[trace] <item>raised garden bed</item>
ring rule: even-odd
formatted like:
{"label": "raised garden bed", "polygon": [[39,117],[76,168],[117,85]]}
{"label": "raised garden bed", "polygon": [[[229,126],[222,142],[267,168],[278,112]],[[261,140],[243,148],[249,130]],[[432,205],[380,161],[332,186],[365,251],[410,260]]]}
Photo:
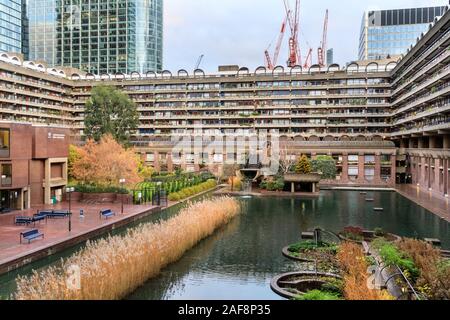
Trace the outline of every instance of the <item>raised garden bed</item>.
{"label": "raised garden bed", "polygon": [[383,238],[389,242],[396,242],[401,240],[400,236],[390,233],[385,232],[380,229],[373,230],[373,231],[369,230],[365,230],[359,227],[347,227],[337,235],[342,240],[356,243],[361,244],[365,241],[366,242],[371,242],[377,239]]}
{"label": "raised garden bed", "polygon": [[336,259],[336,254],[338,249],[337,245],[321,241],[317,243],[313,240],[305,240],[300,242],[286,247],[282,249],[282,254],[286,257],[293,260],[301,262],[314,263],[317,268],[322,271],[331,272],[337,272],[339,269]]}

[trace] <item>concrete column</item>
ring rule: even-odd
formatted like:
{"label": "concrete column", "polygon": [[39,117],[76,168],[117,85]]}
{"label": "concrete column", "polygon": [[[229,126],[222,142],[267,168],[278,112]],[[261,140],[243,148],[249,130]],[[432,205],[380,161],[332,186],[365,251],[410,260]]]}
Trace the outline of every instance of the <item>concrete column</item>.
{"label": "concrete column", "polygon": [[381,183],[381,156],[380,154],[376,154],[375,157],[375,172],[374,183]]}
{"label": "concrete column", "polygon": [[156,172],[160,172],[161,168],[160,167],[159,157],[159,153],[160,152],[156,151],[154,153],[154,168]]}
{"label": "concrete column", "polygon": [[394,186],[395,186],[396,182],[396,158],[397,158],[395,154],[393,155],[391,155],[391,185]]}
{"label": "concrete column", "polygon": [[312,186],[312,192],[315,193],[316,193],[316,183],[313,183]]}
{"label": "concrete column", "polygon": [[341,180],[343,183],[347,183],[349,181],[348,172],[348,155],[347,153],[343,153],[342,158],[342,175]]}
{"label": "concrete column", "polygon": [[437,138],[438,137],[432,136],[430,137],[429,138],[429,147],[430,149],[434,149],[436,148]]}
{"label": "concrete column", "polygon": [[51,190],[50,186],[51,172],[51,166],[50,159],[46,159],[45,161],[44,168],[45,166],[44,173],[44,183],[43,181],[44,189],[44,203],[47,204],[51,204]]}
{"label": "concrete column", "polygon": [[450,149],[450,135],[444,135],[443,138],[443,148],[446,149]]}
{"label": "concrete column", "polygon": [[293,182],[291,182],[291,193],[295,193],[295,183]]}
{"label": "concrete column", "polygon": [[172,152],[169,152],[167,155],[167,167],[169,172],[173,172],[174,170],[172,155]]}
{"label": "concrete column", "polygon": [[432,185],[431,183],[432,171],[432,167],[431,169],[432,163],[432,158],[430,157],[428,157],[427,160],[428,169],[426,179],[427,177],[427,188],[430,189]]}
{"label": "concrete column", "polygon": [[357,182],[360,183],[364,184],[366,183],[365,176],[365,155],[360,153],[358,159],[358,177]]}
{"label": "concrete column", "polygon": [[424,139],[423,137],[419,137],[418,140],[418,147],[419,149],[423,149],[425,144],[424,143]]}
{"label": "concrete column", "polygon": [[24,203],[23,199],[24,201],[24,191],[23,187],[20,191],[19,196],[19,200],[18,198],[19,204],[19,208],[20,210],[24,210],[25,209],[24,206],[23,201]]}
{"label": "concrete column", "polygon": [[449,194],[449,171],[448,173],[449,166],[449,162],[450,160],[448,158],[443,160],[443,183],[444,189],[443,187],[444,196]]}
{"label": "concrete column", "polygon": [[413,139],[411,138],[409,138],[408,143],[408,145],[409,149],[413,149],[414,147]]}
{"label": "concrete column", "polygon": [[400,139],[400,148],[405,149],[403,148],[408,148],[408,146],[405,140],[406,139]]}
{"label": "concrete column", "polygon": [[181,167],[183,171],[186,171],[187,167],[186,159],[186,155],[183,151],[181,158]]}
{"label": "concrete column", "polygon": [[441,193],[441,172],[440,168],[442,164],[441,163],[442,160],[438,158],[435,158],[434,161],[434,167],[435,165],[434,172],[434,182],[432,186],[432,188],[433,190],[438,192]]}

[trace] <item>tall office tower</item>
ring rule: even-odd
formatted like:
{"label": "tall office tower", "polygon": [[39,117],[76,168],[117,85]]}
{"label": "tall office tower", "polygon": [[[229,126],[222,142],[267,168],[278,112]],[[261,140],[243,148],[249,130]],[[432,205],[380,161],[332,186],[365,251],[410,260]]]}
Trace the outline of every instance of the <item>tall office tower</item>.
{"label": "tall office tower", "polygon": [[333,64],[334,62],[334,50],[335,49],[331,48],[327,50],[327,65],[329,66]]}
{"label": "tall office tower", "polygon": [[25,0],[0,0],[0,51],[5,52],[9,52],[22,53],[22,2]]}
{"label": "tall office tower", "polygon": [[416,8],[392,10],[370,11],[364,13],[361,26],[359,52],[359,60],[373,60],[382,59],[406,53],[408,48],[416,43],[417,39],[422,33],[426,33],[429,29],[429,25],[435,18],[443,15],[445,7],[428,7],[426,8]]}
{"label": "tall office tower", "polygon": [[163,0],[32,0],[28,0],[30,55],[30,60],[45,60],[49,65],[54,66],[62,65],[76,68],[90,73],[99,74],[131,73],[135,71],[142,73],[149,71],[161,71],[163,55]]}

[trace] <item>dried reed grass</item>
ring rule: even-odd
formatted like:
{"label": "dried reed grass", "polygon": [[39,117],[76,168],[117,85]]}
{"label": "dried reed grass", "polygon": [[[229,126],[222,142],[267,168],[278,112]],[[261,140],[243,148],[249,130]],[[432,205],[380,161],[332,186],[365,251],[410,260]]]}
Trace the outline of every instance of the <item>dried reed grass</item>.
{"label": "dried reed grass", "polygon": [[[149,279],[158,275],[163,267],[180,259],[184,253],[240,213],[240,205],[237,200],[227,197],[223,197],[191,204],[185,208],[174,218],[157,224],[146,224],[131,230],[124,236],[115,236],[88,243],[84,249],[66,260],[58,267],[50,267],[40,272],[34,272],[30,277],[21,277],[17,279],[17,289],[14,299],[29,300],[111,300],[124,298]],[[79,290],[74,290],[68,285],[66,272],[74,265],[79,266],[81,285]]]}
{"label": "dried reed grass", "polygon": [[337,257],[343,271],[344,285],[344,296],[346,300],[391,300],[394,298],[384,291],[369,289],[368,282],[369,275],[368,270],[369,265],[361,247],[355,243],[345,242],[340,247]]}

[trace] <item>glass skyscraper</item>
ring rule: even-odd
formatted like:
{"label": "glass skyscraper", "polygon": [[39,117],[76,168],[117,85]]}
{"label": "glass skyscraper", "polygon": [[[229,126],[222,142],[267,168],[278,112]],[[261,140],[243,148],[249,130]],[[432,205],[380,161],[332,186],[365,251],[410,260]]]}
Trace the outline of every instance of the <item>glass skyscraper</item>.
{"label": "glass skyscraper", "polygon": [[30,60],[44,60],[51,66],[65,65],[96,74],[131,73],[135,71],[142,73],[149,71],[161,71],[163,55],[163,0],[28,0],[29,40]]}
{"label": "glass skyscraper", "polygon": [[22,8],[23,10],[22,1],[24,0],[0,0],[0,51],[5,52],[11,52],[22,53]]}
{"label": "glass skyscraper", "polygon": [[427,32],[430,24],[435,18],[443,15],[445,7],[429,7],[425,8],[418,8],[391,10],[374,11],[366,12],[363,17],[361,27],[359,51],[359,60],[371,60],[382,59],[392,56],[404,54],[411,45],[416,43],[416,39],[423,33]]}

